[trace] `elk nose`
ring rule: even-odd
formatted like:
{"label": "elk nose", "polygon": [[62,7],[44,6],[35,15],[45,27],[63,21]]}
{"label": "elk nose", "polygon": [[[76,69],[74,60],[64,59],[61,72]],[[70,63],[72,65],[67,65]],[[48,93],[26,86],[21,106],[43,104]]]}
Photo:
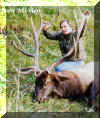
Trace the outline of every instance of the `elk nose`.
{"label": "elk nose", "polygon": [[36,98],[36,102],[37,100],[39,104],[41,100],[41,99],[40,95],[39,97],[38,95]]}

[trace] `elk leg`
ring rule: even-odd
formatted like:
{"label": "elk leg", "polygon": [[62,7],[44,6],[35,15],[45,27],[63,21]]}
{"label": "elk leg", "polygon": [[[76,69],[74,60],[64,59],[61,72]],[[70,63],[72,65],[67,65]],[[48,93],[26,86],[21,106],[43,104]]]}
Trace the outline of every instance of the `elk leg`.
{"label": "elk leg", "polygon": [[88,101],[88,105],[90,108],[93,104],[93,102],[96,96],[95,97],[95,93],[94,82],[90,85],[89,92]]}

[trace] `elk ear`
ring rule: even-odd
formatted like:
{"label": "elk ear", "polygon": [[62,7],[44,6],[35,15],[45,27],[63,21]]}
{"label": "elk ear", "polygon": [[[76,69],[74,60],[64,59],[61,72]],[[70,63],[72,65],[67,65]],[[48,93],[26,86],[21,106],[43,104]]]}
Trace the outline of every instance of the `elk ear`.
{"label": "elk ear", "polygon": [[48,74],[48,71],[44,71],[41,73],[45,76],[49,75]]}
{"label": "elk ear", "polygon": [[71,79],[72,74],[71,73],[66,71],[67,72],[58,72],[57,75],[60,81],[64,81],[69,79],[70,77]]}
{"label": "elk ear", "polygon": [[44,71],[40,73],[37,77],[38,78],[46,78],[48,75],[48,71]]}
{"label": "elk ear", "polygon": [[58,76],[60,80],[60,81],[64,81],[70,79],[68,77],[64,76]]}

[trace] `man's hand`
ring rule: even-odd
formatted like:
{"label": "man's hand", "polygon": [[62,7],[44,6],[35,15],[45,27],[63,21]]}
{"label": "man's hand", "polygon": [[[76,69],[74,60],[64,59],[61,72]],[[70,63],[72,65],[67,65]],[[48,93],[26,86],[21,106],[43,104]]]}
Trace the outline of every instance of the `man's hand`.
{"label": "man's hand", "polygon": [[84,13],[85,18],[88,20],[91,15],[90,11],[88,10],[87,9]]}
{"label": "man's hand", "polygon": [[50,27],[50,23],[44,23],[43,26],[43,31],[48,31],[46,30]]}
{"label": "man's hand", "polygon": [[90,15],[90,11],[88,10],[87,9],[84,13],[85,16],[89,16]]}

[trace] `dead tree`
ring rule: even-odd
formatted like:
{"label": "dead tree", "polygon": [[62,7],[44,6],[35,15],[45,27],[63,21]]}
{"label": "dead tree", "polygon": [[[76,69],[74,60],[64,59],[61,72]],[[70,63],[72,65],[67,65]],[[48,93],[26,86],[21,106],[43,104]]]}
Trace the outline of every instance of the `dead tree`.
{"label": "dead tree", "polygon": [[[13,43],[14,47],[23,54],[25,55],[33,58],[34,62],[33,66],[25,68],[19,69],[18,69],[14,66],[13,66],[16,70],[18,73],[24,74],[28,74],[37,73],[37,74],[43,72],[44,70],[48,70],[48,72],[51,72],[55,66],[59,65],[61,63],[65,60],[65,58],[72,54],[72,53],[76,46],[79,42],[80,39],[81,41],[80,36],[82,37],[85,31],[86,27],[87,26],[90,15],[90,13],[87,9],[83,14],[79,8],[79,12],[81,17],[81,21],[80,23],[77,17],[76,13],[74,10],[74,15],[77,26],[77,30],[78,34],[77,32],[77,37],[75,45],[73,45],[73,46],[65,56],[61,58],[58,62],[53,64],[49,67],[43,70],[42,71],[39,67],[38,61],[39,49],[39,43],[38,38],[39,40],[40,32],[41,32],[44,25],[43,20],[42,22],[42,18],[41,16],[40,23],[40,27],[36,32],[35,27],[35,26],[33,22],[32,18],[31,16],[31,21],[29,22],[31,22],[33,37],[34,42],[35,40],[35,54],[32,54],[25,52],[26,51],[22,48],[21,50],[14,41]],[[53,21],[55,17],[48,23],[49,27]],[[17,35],[14,33],[15,37],[18,39]],[[19,44],[21,45],[21,43],[19,40]]]}

